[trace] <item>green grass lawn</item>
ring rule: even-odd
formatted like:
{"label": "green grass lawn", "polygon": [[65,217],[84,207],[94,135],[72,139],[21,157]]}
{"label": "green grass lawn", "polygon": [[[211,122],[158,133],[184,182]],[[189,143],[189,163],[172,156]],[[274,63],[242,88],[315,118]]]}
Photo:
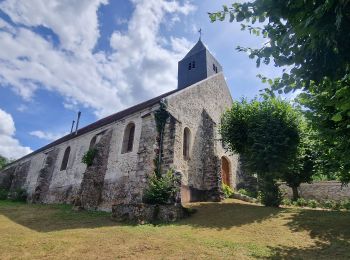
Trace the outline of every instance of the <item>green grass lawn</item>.
{"label": "green grass lawn", "polygon": [[174,224],[160,225],[130,225],[117,223],[112,221],[109,213],[93,212],[73,212],[68,205],[32,205],[4,201],[0,201],[0,259],[37,259],[41,258],[52,259],[116,259],[120,258],[135,259],[252,259],[257,258],[266,259],[350,259],[350,212],[341,212],[298,209],[280,209],[268,208],[233,200],[227,200],[222,203],[198,203],[186,205],[199,211],[192,216]]}

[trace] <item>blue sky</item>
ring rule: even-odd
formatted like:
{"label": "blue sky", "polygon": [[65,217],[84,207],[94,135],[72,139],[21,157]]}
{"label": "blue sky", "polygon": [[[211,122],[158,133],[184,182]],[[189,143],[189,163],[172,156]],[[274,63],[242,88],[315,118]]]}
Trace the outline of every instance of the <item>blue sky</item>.
{"label": "blue sky", "polygon": [[195,43],[198,39],[198,29],[202,28],[202,40],[224,68],[224,73],[234,99],[238,99],[242,96],[252,97],[258,94],[258,90],[265,87],[255,76],[259,73],[272,77],[279,76],[279,71],[271,65],[256,69],[254,61],[249,59],[245,53],[238,53],[235,49],[236,45],[255,47],[261,46],[266,40],[241,31],[239,24],[224,22],[210,23],[207,12],[219,10],[223,4],[233,2],[208,0],[194,1],[137,0],[110,1],[106,0],[34,0],[28,1],[22,0],[0,1],[0,154],[13,158],[17,158],[50,142],[70,131],[71,122],[76,116],[77,111],[82,111],[80,127],[86,125],[100,118],[173,89],[177,87],[177,63]]}

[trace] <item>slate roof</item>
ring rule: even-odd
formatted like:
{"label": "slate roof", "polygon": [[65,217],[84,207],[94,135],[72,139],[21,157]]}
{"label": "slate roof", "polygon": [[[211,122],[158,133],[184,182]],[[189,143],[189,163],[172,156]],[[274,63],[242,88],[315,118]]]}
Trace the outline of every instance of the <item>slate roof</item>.
{"label": "slate roof", "polygon": [[193,55],[203,50],[206,50],[206,48],[204,44],[202,42],[200,38],[197,43],[194,46],[186,55],[183,59],[184,59]]}
{"label": "slate roof", "polygon": [[135,113],[152,106],[159,102],[164,98],[180,90],[176,89],[166,93],[131,107],[111,115],[101,119],[78,130],[77,134],[76,136],[74,132],[63,137],[43,147],[38,149],[27,155],[9,164],[10,165],[20,160],[24,159],[33,155],[41,152],[67,141],[84,134],[92,131],[101,127],[117,121],[127,116]]}

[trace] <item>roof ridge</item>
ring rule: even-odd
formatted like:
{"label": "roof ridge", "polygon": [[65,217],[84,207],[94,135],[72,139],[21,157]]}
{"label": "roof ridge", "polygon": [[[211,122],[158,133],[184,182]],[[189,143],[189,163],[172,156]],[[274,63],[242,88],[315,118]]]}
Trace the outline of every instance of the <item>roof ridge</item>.
{"label": "roof ridge", "polygon": [[207,50],[206,46],[205,46],[201,40],[200,38],[198,41],[192,48],[185,56],[182,60],[191,56],[203,50]]}
{"label": "roof ridge", "polygon": [[127,116],[140,111],[141,110],[154,105],[162,99],[180,90],[176,89],[171,91],[170,91],[150,99],[142,102],[130,107],[110,115],[100,119],[90,124],[79,129],[78,130],[77,134],[71,133],[64,136],[36,150],[14,161],[7,165],[8,166],[13,164],[21,160],[41,152],[67,141],[68,141],[82,135],[119,120]]}

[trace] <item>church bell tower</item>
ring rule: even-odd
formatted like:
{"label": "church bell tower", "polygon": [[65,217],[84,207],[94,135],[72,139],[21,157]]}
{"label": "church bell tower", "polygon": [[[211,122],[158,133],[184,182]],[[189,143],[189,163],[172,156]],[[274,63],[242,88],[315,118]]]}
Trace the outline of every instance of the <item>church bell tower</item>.
{"label": "church bell tower", "polygon": [[182,60],[178,62],[178,89],[182,89],[194,84],[211,76],[222,71],[222,67],[214,57],[207,49],[202,42],[200,37],[198,41],[195,45],[187,54]]}

